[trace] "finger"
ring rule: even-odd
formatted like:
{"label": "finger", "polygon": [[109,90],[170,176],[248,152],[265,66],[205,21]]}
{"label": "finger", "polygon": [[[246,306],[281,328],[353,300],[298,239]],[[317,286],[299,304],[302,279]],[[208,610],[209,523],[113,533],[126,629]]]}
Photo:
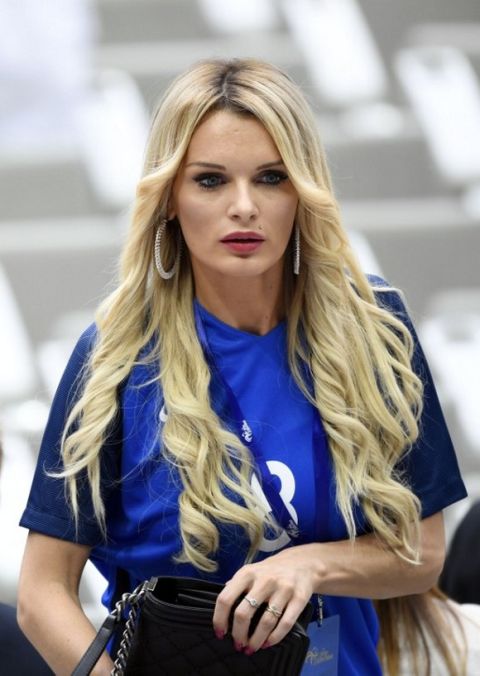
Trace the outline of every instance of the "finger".
{"label": "finger", "polygon": [[249,632],[252,619],[264,601],[265,594],[259,591],[257,592],[253,589],[243,596],[243,597],[233,613],[232,630],[232,635],[237,649],[242,649],[246,647],[249,641]]}
{"label": "finger", "polygon": [[256,627],[254,632],[250,637],[245,652],[247,654],[252,654],[264,645],[268,640],[283,614],[283,610],[286,606],[288,601],[281,596],[276,596],[270,599]]}
{"label": "finger", "polygon": [[264,642],[264,647],[270,647],[280,642],[288,633],[292,628],[303,610],[307,602],[305,599],[301,599],[294,597],[287,606],[278,622]]}
{"label": "finger", "polygon": [[224,588],[217,598],[213,618],[214,631],[219,638],[224,636],[228,632],[229,626],[229,620],[233,607],[238,601],[240,597],[244,595],[245,589],[242,587],[246,586],[239,580],[235,581],[232,579]]}

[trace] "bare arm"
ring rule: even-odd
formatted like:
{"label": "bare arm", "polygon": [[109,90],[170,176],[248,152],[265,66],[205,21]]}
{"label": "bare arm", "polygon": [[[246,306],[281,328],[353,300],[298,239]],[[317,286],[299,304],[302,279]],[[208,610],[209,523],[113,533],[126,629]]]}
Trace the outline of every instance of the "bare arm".
{"label": "bare arm", "polygon": [[315,561],[315,591],[319,593],[375,599],[388,598],[425,592],[434,585],[441,571],[445,556],[445,539],[442,512],[425,519],[421,523],[421,562],[419,566],[408,563],[380,544],[376,536],[371,533],[357,538],[354,543],[344,541],[306,545],[312,548],[311,554]]}
{"label": "bare arm", "polygon": [[235,611],[232,633],[234,641],[255,651],[266,641],[271,645],[280,641],[291,628],[313,593],[364,598],[385,598],[420,593],[431,588],[436,581],[441,570],[445,554],[445,545],[442,512],[421,521],[421,565],[415,565],[406,562],[384,547],[373,534],[358,537],[353,543],[347,540],[335,542],[315,543],[288,548],[260,562],[242,567],[234,576],[219,596],[214,617],[214,626],[218,635],[227,631],[228,619],[232,605],[239,596],[246,594],[260,603],[265,601],[284,612],[277,625],[277,619],[273,613],[265,612],[253,636],[248,641],[248,628],[255,609],[245,602],[240,603]]}
{"label": "bare arm", "polygon": [[[18,622],[23,632],[58,676],[70,675],[96,634],[95,630],[81,608],[78,593],[80,578],[90,551],[89,547],[30,532],[28,537],[21,570],[18,595]],[[112,664],[109,656],[104,654],[92,674],[96,676],[105,676],[111,672]]]}

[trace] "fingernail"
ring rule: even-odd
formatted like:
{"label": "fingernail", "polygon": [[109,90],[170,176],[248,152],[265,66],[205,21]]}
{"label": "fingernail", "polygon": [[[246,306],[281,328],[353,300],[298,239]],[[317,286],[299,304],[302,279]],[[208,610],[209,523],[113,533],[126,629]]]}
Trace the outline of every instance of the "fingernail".
{"label": "fingernail", "polygon": [[241,652],[243,649],[243,645],[240,643],[236,641],[234,641],[234,647],[237,652]]}
{"label": "fingernail", "polygon": [[217,639],[221,640],[224,638],[225,634],[226,633],[222,630],[215,630],[215,634],[217,638]]}
{"label": "fingernail", "polygon": [[266,649],[271,647],[271,644],[270,643],[266,641],[261,647],[261,649]]}
{"label": "fingernail", "polygon": [[245,655],[250,656],[254,654],[255,650],[253,648],[249,647],[247,647],[246,649],[245,647],[244,653]]}

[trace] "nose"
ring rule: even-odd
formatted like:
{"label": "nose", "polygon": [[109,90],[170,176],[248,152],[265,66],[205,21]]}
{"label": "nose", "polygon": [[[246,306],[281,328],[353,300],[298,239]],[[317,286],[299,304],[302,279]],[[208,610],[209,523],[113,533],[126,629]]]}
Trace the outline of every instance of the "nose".
{"label": "nose", "polygon": [[253,187],[243,183],[232,187],[232,191],[230,203],[228,207],[228,216],[234,220],[248,223],[256,218],[259,213],[258,205],[254,195]]}

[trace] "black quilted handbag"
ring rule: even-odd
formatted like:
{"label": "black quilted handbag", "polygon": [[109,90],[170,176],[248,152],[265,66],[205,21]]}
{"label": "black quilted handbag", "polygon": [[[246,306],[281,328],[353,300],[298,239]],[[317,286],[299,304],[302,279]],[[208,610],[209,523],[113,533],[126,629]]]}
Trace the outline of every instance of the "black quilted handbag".
{"label": "black quilted handbag", "polygon": [[[160,577],[146,582],[130,594],[124,594],[100,629],[95,639],[71,676],[87,676],[91,672],[116,628],[121,621],[123,610],[128,605],[130,610],[117,654],[113,656],[114,664],[113,675],[122,676],[297,676],[301,671],[309,644],[309,639],[305,631],[312,614],[312,608],[309,603],[297,622],[285,638],[278,644],[249,656],[235,650],[229,633],[223,640],[217,639],[213,631],[212,620],[217,595],[224,588],[221,584],[187,578]],[[255,628],[265,608],[260,605],[251,621],[251,632]]]}

